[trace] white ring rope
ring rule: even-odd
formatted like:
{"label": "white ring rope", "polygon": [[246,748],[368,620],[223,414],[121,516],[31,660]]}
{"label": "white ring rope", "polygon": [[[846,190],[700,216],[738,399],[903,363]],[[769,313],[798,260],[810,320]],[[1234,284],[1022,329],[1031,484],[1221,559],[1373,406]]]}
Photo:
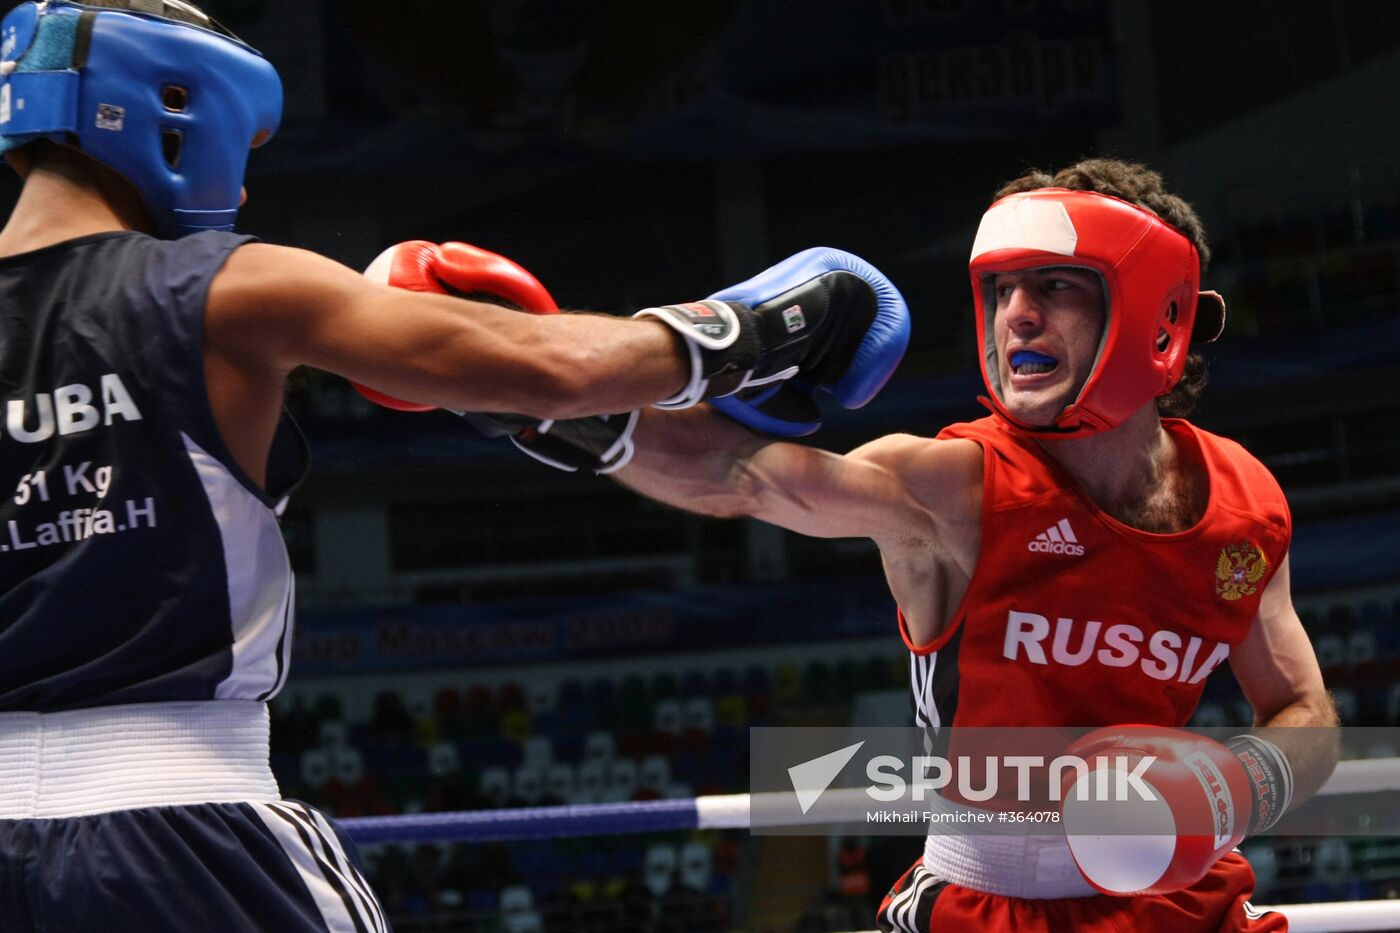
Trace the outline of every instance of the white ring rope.
{"label": "white ring rope", "polygon": [[[1257,911],[1276,911],[1288,918],[1289,933],[1349,933],[1353,931],[1371,931],[1400,929],[1400,900],[1373,900],[1349,902],[1327,902],[1265,906],[1254,906]],[[875,929],[855,933],[881,933]]]}

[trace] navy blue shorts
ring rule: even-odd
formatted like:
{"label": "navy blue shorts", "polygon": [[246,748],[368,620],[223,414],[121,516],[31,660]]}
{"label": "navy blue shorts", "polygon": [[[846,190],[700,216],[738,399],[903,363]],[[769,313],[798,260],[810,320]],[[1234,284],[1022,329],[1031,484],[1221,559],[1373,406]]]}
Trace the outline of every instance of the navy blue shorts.
{"label": "navy blue shorts", "polygon": [[70,818],[0,820],[0,928],[9,933],[71,933],[83,930],[217,933],[239,931],[382,933],[389,930],[383,911],[364,878],[355,850],[326,817],[301,803],[286,801],[141,808]]}

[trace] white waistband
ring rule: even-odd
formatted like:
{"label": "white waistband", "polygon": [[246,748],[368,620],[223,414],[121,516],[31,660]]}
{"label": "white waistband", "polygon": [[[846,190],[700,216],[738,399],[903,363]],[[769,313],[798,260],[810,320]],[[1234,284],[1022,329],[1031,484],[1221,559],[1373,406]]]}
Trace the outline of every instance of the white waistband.
{"label": "white waistband", "polygon": [[1073,860],[1063,836],[1026,835],[1022,836],[955,835],[929,835],[926,841],[923,862],[926,869],[936,876],[964,887],[991,894],[1031,899],[1049,899],[1091,896],[1099,893],[1083,877]]}
{"label": "white waistband", "polygon": [[22,712],[0,713],[0,819],[71,817],[139,807],[278,800],[280,795],[269,765],[269,716],[265,702],[217,699],[212,701],[137,704],[51,713]]}
{"label": "white waistband", "polygon": [[[1001,833],[962,834],[936,833],[926,837],[923,866],[935,876],[967,888],[990,894],[1031,899],[1054,899],[1091,896],[1099,893],[1084,878],[1073,859],[1064,834],[1030,835],[1009,831]],[[933,807],[945,812],[973,809],[933,794]],[[938,826],[958,824],[932,824]]]}

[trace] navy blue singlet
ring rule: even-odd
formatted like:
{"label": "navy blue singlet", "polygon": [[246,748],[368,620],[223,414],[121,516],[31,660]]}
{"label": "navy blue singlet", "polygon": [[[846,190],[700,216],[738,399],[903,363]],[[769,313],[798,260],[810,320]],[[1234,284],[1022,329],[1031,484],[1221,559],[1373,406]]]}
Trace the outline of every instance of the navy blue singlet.
{"label": "navy blue singlet", "polygon": [[171,241],[119,232],[90,236],[0,260],[0,659],[0,711],[55,711],[119,704],[208,699],[266,699],[279,689],[287,673],[292,623],[292,577],[276,514],[307,466],[306,444],[288,418],[280,428],[268,469],[268,494],[239,470],[220,438],[206,395],[203,362],[204,305],[210,282],[233,250],[251,238],[212,231]]}

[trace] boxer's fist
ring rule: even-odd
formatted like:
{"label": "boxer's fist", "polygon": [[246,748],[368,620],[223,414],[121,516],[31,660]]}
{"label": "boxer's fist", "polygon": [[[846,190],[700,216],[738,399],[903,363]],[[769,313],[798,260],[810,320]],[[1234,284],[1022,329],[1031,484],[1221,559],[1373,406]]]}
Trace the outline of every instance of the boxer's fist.
{"label": "boxer's fist", "polygon": [[1182,730],[1148,726],[1115,726],[1090,733],[1072,745],[1067,753],[1088,762],[1088,776],[1071,777],[1063,789],[1063,825],[1074,860],[1089,884],[1109,895],[1163,894],[1192,885],[1250,832],[1265,829],[1287,806],[1286,798],[1263,796],[1254,764],[1246,756],[1264,755],[1287,771],[1287,762],[1273,745],[1246,735],[1227,746],[1207,737]]}
{"label": "boxer's fist", "polygon": [[660,318],[684,338],[691,360],[691,377],[683,392],[657,405],[663,408],[686,408],[704,399],[715,399],[716,407],[743,424],[771,433],[794,436],[813,432],[820,424],[820,414],[812,396],[819,390],[829,392],[847,409],[863,406],[883,387],[904,353],[909,339],[909,315],[903,298],[885,276],[858,257],[830,248],[813,248],[793,256],[750,279],[712,295],[703,302],[644,309],[636,316]]}
{"label": "boxer's fist", "polygon": [[[557,307],[543,285],[521,266],[498,254],[460,242],[438,244],[417,240],[398,244],[384,251],[367,268],[364,274],[370,280],[413,291],[503,300],[532,313],[557,313]],[[361,384],[351,382],[365,397],[382,406],[403,411],[430,411],[433,406],[398,399]]]}

